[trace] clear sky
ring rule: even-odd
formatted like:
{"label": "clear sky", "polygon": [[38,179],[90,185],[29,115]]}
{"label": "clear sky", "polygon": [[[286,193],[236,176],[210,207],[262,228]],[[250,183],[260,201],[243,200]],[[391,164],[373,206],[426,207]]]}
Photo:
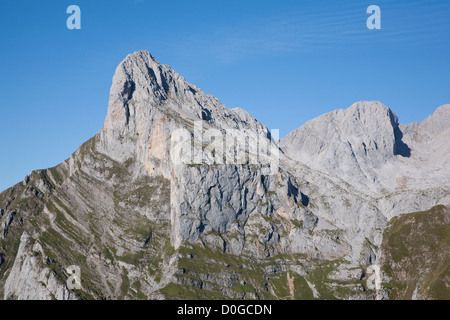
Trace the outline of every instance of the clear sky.
{"label": "clear sky", "polygon": [[[161,63],[169,65],[189,81],[218,98],[229,107],[243,107],[271,129],[280,129],[281,137],[320,114],[339,108],[346,108],[358,100],[378,100],[389,106],[399,117],[400,123],[422,121],[439,106],[450,102],[450,1],[389,1],[257,0],[204,0],[200,1],[146,0],[110,1],[94,0],[0,0],[0,191],[20,181],[33,170],[54,166],[66,159],[84,142],[101,130],[107,109],[109,89],[115,68],[127,54],[142,49],[148,50]],[[81,8],[81,30],[68,30],[66,8],[73,3]],[[381,30],[368,30],[366,8],[373,3],[381,8]]]}

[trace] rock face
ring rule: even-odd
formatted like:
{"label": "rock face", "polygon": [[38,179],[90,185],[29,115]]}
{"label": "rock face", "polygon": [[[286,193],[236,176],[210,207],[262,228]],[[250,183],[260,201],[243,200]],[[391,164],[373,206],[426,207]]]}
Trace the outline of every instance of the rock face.
{"label": "rock face", "polygon": [[449,104],[439,107],[434,114],[420,124],[399,125],[396,115],[386,106],[378,102],[357,102],[347,109],[330,112],[308,122],[303,126],[288,134],[281,142],[281,147],[288,156],[309,166],[314,169],[336,176],[356,186],[360,186],[367,194],[392,192],[397,189],[406,187],[415,188],[414,185],[421,184],[420,189],[423,189],[424,182],[428,187],[439,187],[450,184],[450,174],[448,170],[450,158],[448,154],[450,145],[447,141],[448,136],[450,109]]}
{"label": "rock face", "polygon": [[38,256],[43,252],[38,242],[34,244],[33,248],[30,248],[29,243],[30,236],[25,232],[21,235],[20,243],[14,263],[10,271],[10,274],[6,280],[4,287],[4,298],[12,298],[24,300],[48,300],[52,299],[65,300],[71,300],[73,296],[64,284],[60,283],[50,269],[44,268],[39,268]]}
{"label": "rock face", "polygon": [[[166,65],[160,65],[147,51],[140,51],[126,57],[115,72],[105,124],[98,134],[80,147],[68,160],[53,168],[33,172],[22,182],[0,194],[0,296],[5,299],[100,299],[228,298],[273,299],[360,299],[389,298],[389,290],[371,290],[366,284],[366,267],[379,263],[384,230],[390,219],[401,214],[426,210],[436,205],[450,206],[448,162],[448,106],[440,107],[435,114],[421,124],[399,125],[394,113],[380,102],[358,102],[348,109],[334,111],[313,120],[288,135],[278,144],[276,135],[242,109],[228,109],[215,98],[204,93]],[[81,271],[81,289],[69,289],[67,266],[78,265]],[[436,149],[434,157],[427,153]]]}
{"label": "rock face", "polygon": [[338,175],[352,184],[360,182],[376,183],[377,176],[376,169],[382,166],[385,162],[390,161],[398,154],[409,156],[406,146],[402,151],[397,117],[389,108],[378,102],[357,102],[346,110],[337,110],[323,115],[308,122],[303,126],[288,134],[281,142],[281,146],[287,155],[294,159],[304,163],[315,169],[326,172],[332,175]]}
{"label": "rock face", "polygon": [[448,204],[450,200],[448,190],[450,183],[450,158],[449,127],[450,105],[444,105],[438,108],[435,113],[420,124],[416,122],[406,125],[399,125],[395,114],[386,106],[378,102],[357,102],[347,109],[330,112],[308,122],[303,126],[290,133],[280,142],[280,146],[287,156],[313,169],[327,174],[359,189],[359,193],[378,198],[377,206],[388,219],[402,213],[426,210],[438,204]]}

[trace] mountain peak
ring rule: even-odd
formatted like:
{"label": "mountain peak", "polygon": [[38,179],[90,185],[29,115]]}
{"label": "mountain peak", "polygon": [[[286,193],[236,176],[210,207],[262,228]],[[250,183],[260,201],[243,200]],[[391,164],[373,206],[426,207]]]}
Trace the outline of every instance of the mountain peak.
{"label": "mountain peak", "polygon": [[437,108],[434,113],[427,118],[420,124],[420,128],[432,136],[440,135],[448,131],[449,127],[448,125],[450,121],[450,104],[446,104]]}
{"label": "mountain peak", "polygon": [[[174,71],[167,66],[162,66],[148,51],[142,50],[128,55],[118,66],[113,77],[113,81],[111,89],[110,97],[113,98],[113,101],[118,98],[123,101],[125,99],[130,100],[135,90],[140,91],[144,90],[147,94],[152,93],[158,98],[162,98],[167,90],[167,73],[174,73]],[[145,89],[152,89],[151,92]]]}
{"label": "mountain peak", "polygon": [[[169,148],[170,142],[170,132],[186,128],[193,131],[194,124],[197,120],[206,129],[210,127],[221,130],[236,129],[253,131],[257,136],[269,137],[267,128],[242,109],[230,109],[225,106],[216,98],[205,93],[199,88],[187,81],[167,65],[162,65],[147,51],[141,50],[128,55],[118,66],[114,75],[111,88],[107,115],[104,126],[100,132],[101,142],[98,147],[100,151],[115,160],[121,162],[131,158],[136,158],[135,153],[139,154],[137,163],[141,163],[146,169],[158,167],[148,164],[158,157],[168,157],[165,153]],[[167,132],[161,132],[163,126]]]}
{"label": "mountain peak", "polygon": [[157,59],[153,57],[149,51],[141,50],[127,55],[121,62],[116,69],[114,77],[118,77],[124,74],[137,81],[145,79],[147,80],[153,76],[157,78],[157,74],[153,71],[160,69],[165,69],[170,70],[174,72],[170,67],[161,65],[157,60]]}
{"label": "mountain peak", "polygon": [[263,126],[244,110],[239,108],[229,109],[216,98],[203,92],[200,88],[190,83],[183,77],[167,65],[161,65],[148,51],[140,50],[128,55],[119,65],[116,69],[111,86],[108,112],[105,122],[104,129],[122,132],[135,132],[137,127],[145,127],[147,116],[153,108],[160,107],[173,115],[192,120],[204,120],[219,127],[238,128],[249,125],[254,129],[257,127],[262,128]]}
{"label": "mountain peak", "polygon": [[365,110],[367,109],[379,111],[379,110],[386,111],[390,111],[390,108],[379,101],[358,101],[354,103],[347,109],[350,110],[357,109],[361,110],[361,109]]}
{"label": "mountain peak", "polygon": [[362,181],[367,179],[372,182],[376,178],[376,174],[373,170],[397,155],[409,156],[409,149],[401,140],[402,136],[398,126],[397,117],[390,108],[378,101],[361,101],[353,104],[347,109],[330,112],[309,121],[283,138],[281,144],[282,150],[290,157],[316,169],[334,174],[339,171],[346,180],[352,181]]}
{"label": "mountain peak", "polygon": [[167,65],[161,65],[148,51],[140,50],[128,55],[118,66],[113,77],[109,100],[108,113],[105,122],[104,129],[109,129],[123,131],[133,131],[139,120],[135,117],[143,117],[150,112],[151,107],[160,105],[170,97],[177,99],[177,95],[179,91],[194,86],[188,85],[184,78],[174,71]]}
{"label": "mountain peak", "polygon": [[392,125],[394,125],[398,122],[398,118],[392,111],[389,107],[378,101],[360,101],[351,105],[346,111],[348,116],[354,116],[356,120],[361,120],[365,123],[368,123],[378,121],[385,121],[387,120],[392,122]]}
{"label": "mountain peak", "polygon": [[151,53],[149,51],[145,50],[139,50],[137,51],[136,51],[127,55],[127,57],[123,60],[131,59],[135,60],[139,59],[144,60],[152,60],[157,63],[159,64],[155,57],[153,57]]}

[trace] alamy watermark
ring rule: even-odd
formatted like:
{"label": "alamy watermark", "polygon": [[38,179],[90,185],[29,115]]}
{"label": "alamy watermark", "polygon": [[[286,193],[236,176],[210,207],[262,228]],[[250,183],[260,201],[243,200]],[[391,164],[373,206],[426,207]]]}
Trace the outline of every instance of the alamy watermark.
{"label": "alamy watermark", "polygon": [[72,14],[67,18],[66,25],[69,30],[77,29],[81,29],[81,10],[79,6],[75,5],[71,5],[67,8],[66,13],[68,14]]}
{"label": "alamy watermark", "polygon": [[75,265],[70,265],[72,266],[67,267],[66,272],[70,275],[67,280],[66,283],[68,289],[81,289],[81,271],[79,266]]}
{"label": "alamy watermark", "polygon": [[381,10],[379,6],[375,5],[371,5],[366,9],[367,14],[371,14],[371,15],[367,20],[366,24],[368,29],[372,30],[375,29],[381,29]]}
{"label": "alamy watermark", "polygon": [[[71,15],[67,18],[66,25],[69,30],[77,29],[81,29],[81,10],[79,6],[75,5],[71,5],[67,8],[66,13]],[[381,29],[381,10],[379,6],[375,5],[371,5],[367,8],[366,13],[372,15],[367,19],[366,24],[367,28],[371,30],[377,29]]]}
{"label": "alamy watermark", "polygon": [[380,267],[377,265],[370,265],[367,270],[367,273],[369,276],[367,280],[367,285],[368,289],[372,289],[379,290],[381,287],[381,282]]}
{"label": "alamy watermark", "polygon": [[262,129],[249,130],[245,129],[229,129],[203,128],[203,121],[194,121],[193,132],[184,128],[176,129],[171,136],[171,161],[173,165],[188,165],[192,166],[204,164],[213,165],[231,164],[234,165],[257,165],[263,175],[270,175],[278,172],[280,151],[278,146],[279,138],[279,129],[274,129],[269,132]]}

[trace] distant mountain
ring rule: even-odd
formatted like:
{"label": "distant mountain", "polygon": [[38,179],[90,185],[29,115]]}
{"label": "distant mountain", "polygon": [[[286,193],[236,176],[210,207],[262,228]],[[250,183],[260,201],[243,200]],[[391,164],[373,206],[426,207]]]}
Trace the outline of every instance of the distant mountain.
{"label": "distant mountain", "polygon": [[[166,65],[161,65],[145,50],[127,56],[115,70],[105,124],[98,134],[84,144],[68,159],[56,167],[32,172],[24,181],[0,193],[0,297],[7,299],[295,299],[427,299],[449,297],[449,240],[448,217],[450,213],[449,136],[449,104],[438,108],[434,114],[420,124],[398,125],[397,116],[380,102],[359,102],[344,110],[333,111],[310,121],[277,142],[276,135],[241,108],[229,109],[214,97],[204,93]],[[424,236],[423,223],[430,234],[435,250],[430,256],[428,239],[418,239],[404,250],[409,233]],[[81,289],[70,287],[69,265],[80,267]],[[373,267],[380,267],[380,288],[369,284]],[[411,268],[411,258],[421,262],[423,269]],[[440,256],[438,266],[431,257]],[[399,272],[404,264],[406,275]]]}
{"label": "distant mountain", "polygon": [[288,156],[317,170],[339,177],[352,184],[360,187],[368,194],[393,192],[398,189],[422,189],[434,187],[439,188],[445,185],[450,185],[450,145],[449,141],[450,133],[450,104],[439,107],[434,114],[420,124],[416,122],[408,125],[399,125],[397,117],[388,107],[378,102],[358,102],[345,110],[340,109],[323,115],[316,118],[290,133],[281,142],[281,147]]}

